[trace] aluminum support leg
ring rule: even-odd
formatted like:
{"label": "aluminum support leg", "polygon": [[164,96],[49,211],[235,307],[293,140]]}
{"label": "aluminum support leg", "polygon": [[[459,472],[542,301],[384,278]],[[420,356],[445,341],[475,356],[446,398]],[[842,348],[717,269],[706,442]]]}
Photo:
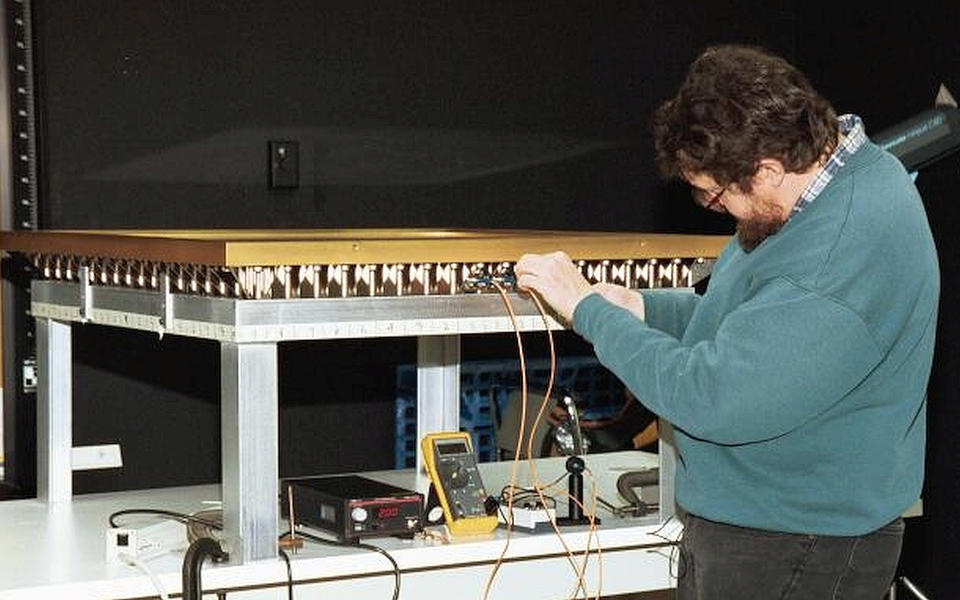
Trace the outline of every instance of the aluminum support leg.
{"label": "aluminum support leg", "polygon": [[278,374],[277,347],[276,343],[250,344],[222,343],[221,348],[221,410],[222,488],[224,527],[232,560],[243,562],[277,557],[279,475],[278,460]]}
{"label": "aluminum support leg", "polygon": [[38,498],[48,503],[69,502],[72,497],[72,369],[71,324],[46,318],[37,318],[36,322],[38,379],[37,400],[37,482]]}
{"label": "aluminum support leg", "polygon": [[416,465],[417,473],[421,472],[423,463],[419,443],[427,433],[459,431],[460,407],[460,335],[449,335],[447,336],[424,336],[418,338],[417,381],[417,456]]}

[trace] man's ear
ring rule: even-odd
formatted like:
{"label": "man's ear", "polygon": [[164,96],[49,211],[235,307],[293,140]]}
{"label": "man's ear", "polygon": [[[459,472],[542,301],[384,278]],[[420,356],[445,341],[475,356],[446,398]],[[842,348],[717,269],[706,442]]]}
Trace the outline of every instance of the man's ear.
{"label": "man's ear", "polygon": [[770,187],[775,188],[779,187],[783,182],[786,171],[780,160],[769,158],[759,160],[755,178],[756,183],[762,183]]}

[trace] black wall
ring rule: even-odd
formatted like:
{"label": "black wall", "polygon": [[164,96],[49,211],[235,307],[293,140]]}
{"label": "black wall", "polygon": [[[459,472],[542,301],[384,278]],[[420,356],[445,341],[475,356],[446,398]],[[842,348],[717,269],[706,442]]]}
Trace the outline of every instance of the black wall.
{"label": "black wall", "polygon": [[[491,2],[267,2],[61,2],[33,1],[41,151],[40,228],[341,227],[378,226],[487,227],[729,232],[729,222],[695,209],[684,187],[660,183],[651,162],[647,121],[652,108],[671,94],[690,60],[708,43],[739,40],[763,44],[792,56],[794,16],[789,2],[735,2],[703,7],[699,3]],[[79,493],[216,481],[219,477],[219,355],[216,343],[78,325],[74,330],[74,419],[76,444],[120,442],[126,459],[123,470],[75,475]],[[340,343],[301,343],[280,345],[281,472],[284,476],[392,466],[393,462],[394,369],[416,359],[415,339]],[[273,138],[300,142],[300,186],[293,190],[267,190],[266,143]],[[515,356],[512,339],[465,340],[463,357]],[[31,471],[20,468],[22,489],[32,488]],[[29,399],[18,404],[21,421],[29,414]],[[573,340],[566,352],[589,352]],[[21,447],[18,462],[31,455]]]}
{"label": "black wall", "polygon": [[[691,58],[707,43],[722,40],[752,40],[791,54],[793,15],[788,2],[733,2],[703,7],[700,3],[494,2],[313,1],[235,2],[55,2],[35,1],[39,86],[43,99],[45,184],[40,214],[43,228],[459,226],[660,230],[722,227],[685,204],[666,203],[650,159],[647,123],[651,110],[671,92]],[[300,142],[301,186],[294,191],[271,192],[266,189],[266,141],[286,138]]]}

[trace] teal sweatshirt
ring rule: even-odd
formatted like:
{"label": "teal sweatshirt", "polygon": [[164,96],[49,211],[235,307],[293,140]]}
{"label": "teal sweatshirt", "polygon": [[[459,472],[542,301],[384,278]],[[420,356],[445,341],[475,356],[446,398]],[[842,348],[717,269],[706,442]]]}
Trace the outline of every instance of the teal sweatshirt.
{"label": "teal sweatshirt", "polygon": [[704,295],[678,291],[644,291],[646,322],[592,293],[575,307],[573,328],[593,345],[600,362],[618,376],[644,405],[674,426],[677,450],[676,500],[685,510],[713,521],[774,531],[834,535],[858,535],[875,530],[895,518],[919,498],[924,468],[926,389],[932,362],[939,292],[939,270],[934,244],[919,194],[899,161],[868,141],[845,164],[817,198],[753,251],[746,254],[733,237],[716,262]]}

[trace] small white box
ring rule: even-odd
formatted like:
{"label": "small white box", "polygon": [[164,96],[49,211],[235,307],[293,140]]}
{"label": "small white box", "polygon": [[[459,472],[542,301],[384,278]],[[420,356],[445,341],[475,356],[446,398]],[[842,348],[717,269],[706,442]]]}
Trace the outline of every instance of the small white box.
{"label": "small white box", "polygon": [[136,529],[116,528],[110,528],[106,530],[106,547],[105,558],[108,563],[121,563],[120,555],[125,554],[134,558],[138,556],[139,540],[138,532]]}
{"label": "small white box", "polygon": [[[515,506],[512,507],[513,519],[513,528],[527,532],[534,533],[545,531],[554,531],[551,522],[555,522],[556,516],[556,510],[553,508],[546,509],[540,508],[528,508]],[[501,527],[506,527],[505,515],[507,511],[507,505],[501,505],[498,511],[498,517]]]}
{"label": "small white box", "polygon": [[109,468],[117,468],[122,467],[122,461],[121,450],[119,444],[106,444],[104,445],[78,446],[72,448],[72,470],[76,471]]}
{"label": "small white box", "polygon": [[177,551],[186,549],[188,545],[186,526],[178,521],[170,520],[162,520],[154,524],[139,528],[110,528],[106,530],[106,552],[105,556],[108,563],[127,562],[120,559],[120,555],[124,554],[132,558],[147,559],[169,552]]}

